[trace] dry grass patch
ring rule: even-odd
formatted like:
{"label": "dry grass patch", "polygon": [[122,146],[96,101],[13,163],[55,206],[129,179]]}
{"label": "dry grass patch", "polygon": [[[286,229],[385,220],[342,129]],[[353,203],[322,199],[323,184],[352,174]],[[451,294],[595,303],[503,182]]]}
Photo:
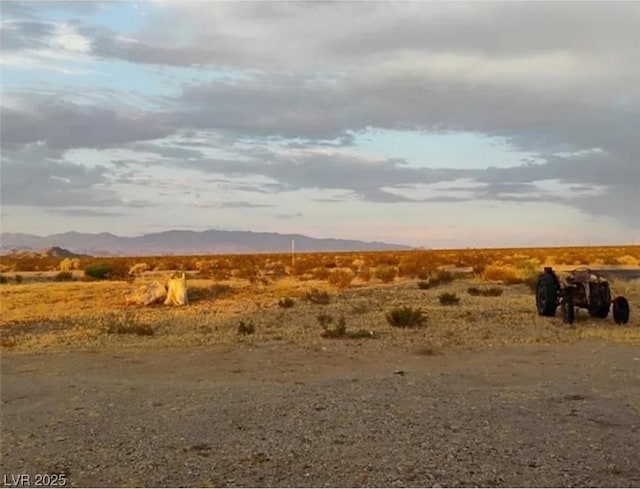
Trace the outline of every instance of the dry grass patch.
{"label": "dry grass patch", "polygon": [[[381,348],[397,346],[413,351],[421,344],[441,352],[450,349],[534,343],[549,344],[598,339],[640,345],[640,281],[611,281],[614,292],[628,297],[632,307],[630,323],[622,328],[609,320],[599,320],[582,313],[580,322],[570,329],[558,318],[541,318],[536,313],[534,295],[523,286],[507,288],[502,296],[491,301],[470,296],[455,307],[441,307],[438,298],[440,290],[419,290],[415,281],[397,281],[392,285],[352,287],[330,297],[329,303],[320,305],[303,299],[311,289],[327,293],[318,282],[300,282],[288,278],[267,287],[256,287],[240,279],[219,284],[212,280],[188,280],[189,294],[200,289],[201,299],[181,308],[164,307],[125,307],[122,296],[132,286],[123,282],[80,282],[12,284],[0,287],[3,312],[0,322],[0,346],[5,351],[68,350],[94,348],[159,348],[180,346],[227,345],[280,341],[312,348],[327,345],[327,338],[379,338],[375,343]],[[387,319],[387,312],[402,307],[418,310],[428,319],[428,328],[404,328],[391,325]],[[343,333],[337,318],[325,329],[335,331],[324,338],[318,328],[318,311],[335,318],[344,317],[345,327]],[[449,292],[459,297],[475,284],[467,280],[456,280],[448,285]],[[239,319],[257,326],[251,335],[238,334]],[[297,299],[293,308],[279,306],[278,301],[289,297]]]}

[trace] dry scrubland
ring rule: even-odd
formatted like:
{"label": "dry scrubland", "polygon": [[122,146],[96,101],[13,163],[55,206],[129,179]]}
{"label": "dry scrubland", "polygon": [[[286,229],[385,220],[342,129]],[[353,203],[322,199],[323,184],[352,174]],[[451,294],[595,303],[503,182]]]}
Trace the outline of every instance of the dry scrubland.
{"label": "dry scrubland", "polygon": [[[567,327],[558,319],[537,317],[531,286],[542,266],[549,263],[564,269],[587,265],[593,268],[638,270],[640,247],[630,247],[389,252],[371,253],[318,253],[297,255],[294,260],[288,255],[242,255],[183,257],[148,257],[65,260],[44,258],[27,263],[2,259],[4,283],[0,287],[2,315],[0,332],[2,351],[63,350],[247,344],[263,342],[281,342],[319,350],[332,341],[349,342],[350,346],[375,341],[380,347],[395,346],[431,356],[445,350],[516,344],[570,343],[589,338],[640,345],[640,279],[611,279],[614,294],[627,296],[632,306],[630,323],[622,328],[609,320],[597,320],[580,310],[575,327]],[[169,270],[187,270],[190,304],[182,308],[125,306],[124,294],[144,283],[167,278]],[[410,327],[392,327],[386,316],[399,306],[422,310],[423,319]],[[97,263],[108,264],[108,280],[88,280],[81,270]],[[469,288],[494,289],[495,296],[471,294]]]}

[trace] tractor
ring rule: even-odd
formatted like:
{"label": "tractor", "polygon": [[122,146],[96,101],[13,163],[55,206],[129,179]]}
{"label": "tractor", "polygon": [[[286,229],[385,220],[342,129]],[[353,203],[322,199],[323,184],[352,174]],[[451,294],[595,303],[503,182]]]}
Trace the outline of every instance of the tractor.
{"label": "tractor", "polygon": [[560,308],[563,322],[570,324],[574,322],[576,313],[575,308],[586,308],[591,316],[603,319],[607,318],[611,308],[615,323],[619,325],[628,324],[630,313],[628,300],[622,296],[618,296],[613,299],[609,282],[604,278],[588,268],[579,268],[569,272],[568,276],[562,282],[552,267],[545,267],[543,272],[539,275],[536,286],[536,303],[538,314],[542,316],[555,317],[558,306]]}

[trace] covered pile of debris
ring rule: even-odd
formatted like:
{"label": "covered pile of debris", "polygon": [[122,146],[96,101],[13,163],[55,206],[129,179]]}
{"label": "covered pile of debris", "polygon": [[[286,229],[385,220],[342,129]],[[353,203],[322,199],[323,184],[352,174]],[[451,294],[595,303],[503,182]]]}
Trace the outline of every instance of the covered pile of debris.
{"label": "covered pile of debris", "polygon": [[125,300],[128,305],[143,305],[147,306],[159,302],[164,299],[164,305],[175,305],[179,306],[188,304],[188,298],[185,272],[180,276],[174,274],[166,281],[165,286],[158,281],[154,281],[152,284],[143,285],[137,290],[125,295]]}

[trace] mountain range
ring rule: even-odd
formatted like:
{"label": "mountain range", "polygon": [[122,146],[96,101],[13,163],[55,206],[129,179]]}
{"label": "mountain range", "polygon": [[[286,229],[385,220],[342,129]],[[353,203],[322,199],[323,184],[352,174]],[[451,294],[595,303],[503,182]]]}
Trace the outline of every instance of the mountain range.
{"label": "mountain range", "polygon": [[73,232],[43,236],[19,233],[0,233],[0,251],[4,254],[18,250],[39,250],[52,247],[61,247],[76,253],[89,254],[95,256],[185,255],[192,254],[237,253],[269,253],[290,252],[293,239],[296,252],[408,250],[412,248],[405,245],[376,242],[368,242],[353,240],[314,238],[298,234],[288,234],[242,231],[212,230],[203,231],[173,230],[132,237],[120,236],[109,233],[100,233],[96,234]]}

